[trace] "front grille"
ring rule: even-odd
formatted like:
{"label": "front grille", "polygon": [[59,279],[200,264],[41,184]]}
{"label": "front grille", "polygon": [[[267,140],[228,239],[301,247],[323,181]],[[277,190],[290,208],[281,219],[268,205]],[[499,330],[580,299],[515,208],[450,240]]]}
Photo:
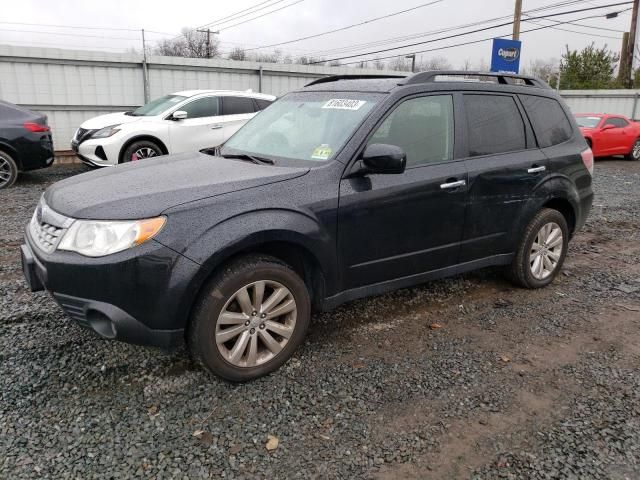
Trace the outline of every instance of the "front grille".
{"label": "front grille", "polygon": [[52,211],[45,203],[42,199],[36,209],[29,225],[29,235],[37,247],[47,253],[52,253],[57,247],[63,235],[74,220]]}
{"label": "front grille", "polygon": [[30,225],[30,229],[31,237],[41,249],[48,253],[53,253],[59,242],[64,229],[56,227],[45,222],[38,223],[35,214]]}
{"label": "front grille", "polygon": [[75,140],[79,143],[89,138],[93,133],[97,131],[98,130],[92,129],[88,129],[78,128],[75,135]]}

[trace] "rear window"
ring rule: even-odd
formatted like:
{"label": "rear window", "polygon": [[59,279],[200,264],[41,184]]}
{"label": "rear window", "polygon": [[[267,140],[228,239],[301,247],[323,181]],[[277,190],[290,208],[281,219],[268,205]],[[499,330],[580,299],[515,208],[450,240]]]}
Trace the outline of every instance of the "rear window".
{"label": "rear window", "polygon": [[477,156],[522,150],[526,148],[525,126],[517,106],[513,97],[509,96],[464,94],[464,102],[468,125],[468,147],[470,156]]}
{"label": "rear window", "polygon": [[519,95],[529,117],[540,148],[544,148],[562,143],[571,138],[572,134],[572,130],[571,125],[562,108],[557,100],[551,98],[541,97],[530,95]]}
{"label": "rear window", "polygon": [[243,114],[254,113],[255,109],[253,101],[250,97],[241,97],[225,96],[222,98],[223,106],[223,115],[228,115]]}
{"label": "rear window", "polygon": [[259,110],[262,110],[266,108],[273,103],[273,102],[269,100],[259,99],[255,98],[257,99],[254,99],[257,105]]}

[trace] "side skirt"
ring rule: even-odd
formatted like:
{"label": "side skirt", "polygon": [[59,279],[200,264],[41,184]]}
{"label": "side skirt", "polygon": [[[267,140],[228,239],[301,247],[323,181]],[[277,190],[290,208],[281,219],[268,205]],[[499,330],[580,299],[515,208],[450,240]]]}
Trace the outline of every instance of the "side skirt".
{"label": "side skirt", "polygon": [[391,280],[348,290],[339,293],[335,295],[324,299],[322,306],[322,311],[328,311],[344,303],[361,298],[383,294],[392,291],[413,286],[434,280],[452,276],[487,267],[492,266],[508,265],[512,260],[515,254],[512,253],[508,254],[502,254],[484,258],[440,269]]}

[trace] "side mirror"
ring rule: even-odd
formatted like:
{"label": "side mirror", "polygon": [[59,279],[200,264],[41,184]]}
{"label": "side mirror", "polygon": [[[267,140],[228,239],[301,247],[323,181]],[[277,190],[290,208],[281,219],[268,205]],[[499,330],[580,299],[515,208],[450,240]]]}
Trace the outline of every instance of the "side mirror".
{"label": "side mirror", "polygon": [[361,158],[365,173],[392,174],[400,174],[404,172],[406,167],[406,154],[402,148],[394,145],[384,144],[371,144],[366,147]]}
{"label": "side mirror", "polygon": [[173,120],[179,120],[186,119],[188,116],[188,112],[179,110],[172,113],[171,118]]}
{"label": "side mirror", "polygon": [[604,131],[616,128],[616,126],[611,124],[607,124],[602,127],[601,130]]}

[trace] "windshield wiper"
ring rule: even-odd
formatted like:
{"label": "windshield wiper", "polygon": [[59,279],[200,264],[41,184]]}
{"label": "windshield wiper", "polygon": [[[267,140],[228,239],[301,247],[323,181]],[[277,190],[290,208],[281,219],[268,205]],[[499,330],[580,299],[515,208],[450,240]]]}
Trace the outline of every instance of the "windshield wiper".
{"label": "windshield wiper", "polygon": [[256,164],[265,165],[273,165],[276,163],[272,160],[267,158],[246,154],[220,154],[218,155],[224,158],[237,159],[251,162]]}

